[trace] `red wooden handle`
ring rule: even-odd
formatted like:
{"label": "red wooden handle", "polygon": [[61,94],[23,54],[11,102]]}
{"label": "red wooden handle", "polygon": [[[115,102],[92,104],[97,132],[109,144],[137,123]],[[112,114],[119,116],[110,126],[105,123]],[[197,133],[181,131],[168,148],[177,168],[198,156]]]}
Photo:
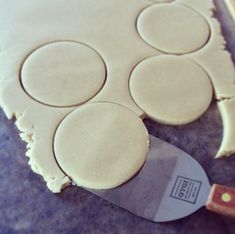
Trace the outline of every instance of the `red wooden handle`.
{"label": "red wooden handle", "polygon": [[206,206],[208,210],[224,215],[234,218],[235,218],[235,189],[233,188],[228,187],[214,184],[212,187]]}

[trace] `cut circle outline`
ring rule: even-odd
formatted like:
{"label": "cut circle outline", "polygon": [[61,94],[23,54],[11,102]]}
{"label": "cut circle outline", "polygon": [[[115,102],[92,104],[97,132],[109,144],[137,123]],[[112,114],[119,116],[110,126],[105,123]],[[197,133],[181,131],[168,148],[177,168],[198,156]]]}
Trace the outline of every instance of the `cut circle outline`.
{"label": "cut circle outline", "polygon": [[[45,106],[51,107],[54,108],[68,108],[77,107],[84,104],[88,102],[98,95],[101,92],[105,85],[107,80],[108,71],[106,63],[102,55],[96,50],[91,46],[83,42],[78,41],[74,40],[68,40],[55,40],[48,42],[42,44],[38,46],[26,55],[24,59],[22,61],[20,65],[19,72],[19,81],[22,88],[26,95],[34,101]],[[29,57],[42,48],[58,43],[64,43],[62,42],[69,43],[74,43],[86,47],[95,53],[100,60],[103,66],[104,70],[103,83],[100,87],[99,90],[92,95],[86,100],[82,102],[74,103],[76,104],[66,105],[57,105],[49,104],[45,102],[39,100],[29,93],[25,87],[22,81],[22,72],[24,68],[24,66]]]}
{"label": "cut circle outline", "polygon": [[[54,157],[60,170],[67,176],[69,177],[73,184],[84,187],[94,189],[107,189],[116,187],[124,183],[130,179],[137,174],[144,164],[146,159],[149,148],[149,138],[147,129],[141,118],[133,111],[127,107],[117,103],[111,102],[91,102],[93,103],[88,103],[81,106],[73,110],[66,115],[58,124],[54,132],[52,148],[53,149]],[[127,113],[136,118],[135,124],[141,124],[138,131],[143,133],[141,134],[134,134],[135,139],[137,135],[139,140],[141,135],[141,140],[144,146],[134,155],[143,154],[135,157],[138,159],[133,159],[134,164],[131,167],[136,168],[133,170],[131,170],[127,173],[124,172],[124,174],[128,174],[123,176],[122,172],[119,177],[123,177],[122,179],[118,178],[116,182],[113,183],[107,187],[98,187],[101,185],[93,186],[89,186],[89,182],[84,182],[84,180],[79,180],[75,179],[74,180],[75,176],[70,174],[63,166],[58,157],[58,152],[56,148],[56,143],[58,140],[58,135],[62,135],[57,132],[64,130],[63,129],[63,125],[70,121],[70,118],[75,117],[72,115],[76,115],[81,110],[88,107],[88,108],[98,104],[99,105],[110,105],[116,107],[121,110]],[[57,145],[61,146],[63,144],[57,144]],[[137,144],[138,146],[139,148],[141,144]],[[128,141],[125,141],[126,146]],[[128,169],[131,166],[127,165]],[[71,134],[70,130],[68,134]],[[122,149],[127,147],[121,147]],[[127,121],[129,122],[129,117]],[[127,132],[132,132],[131,130]],[[120,131],[120,128],[117,129]],[[64,157],[62,154],[62,158]],[[130,150],[133,151],[133,149]],[[116,142],[116,137],[115,140]],[[118,154],[121,155],[123,154]]]}
{"label": "cut circle outline", "polygon": [[[154,55],[146,58],[142,60],[134,66],[130,74],[129,79],[129,88],[130,94],[133,100],[137,106],[141,109],[142,109],[145,114],[145,118],[148,118],[159,123],[167,125],[175,126],[188,124],[194,121],[202,116],[207,110],[210,104],[213,99],[213,85],[210,76],[206,70],[199,64],[193,60],[189,58],[182,56],[174,55],[162,54],[160,55]],[[131,84],[133,77],[134,73],[139,69],[139,67],[146,63],[147,61],[156,59],[167,58],[167,57],[178,58],[184,60],[185,60],[190,63],[194,66],[199,70],[200,70],[201,74],[204,73],[203,75],[205,76],[206,80],[205,80],[209,88],[209,94],[210,98],[208,98],[207,107],[204,108],[198,115],[193,118],[189,119],[191,120],[172,121],[167,120],[161,117],[156,117],[156,115],[149,113],[152,111],[147,110],[143,105],[145,104],[141,104],[139,103],[143,101],[138,101],[137,98],[138,95],[134,94],[132,89],[133,85]]]}
{"label": "cut circle outline", "polygon": [[[175,55],[185,55],[195,53],[201,50],[207,46],[211,39],[212,35],[211,25],[207,18],[200,12],[196,9],[182,3],[178,3],[174,0],[170,2],[158,2],[154,1],[154,2],[151,1],[153,4],[142,9],[137,16],[135,23],[135,26],[137,33],[138,34],[142,41],[155,50],[160,52],[164,54]],[[208,28],[208,34],[207,38],[203,44],[197,48],[196,48],[193,50],[185,52],[172,52],[166,51],[163,49],[159,48],[155,46],[143,37],[138,25],[139,25],[139,20],[142,14],[146,11],[152,8],[162,6],[162,5],[175,6],[179,6],[187,9],[192,11],[201,17],[205,22]]]}

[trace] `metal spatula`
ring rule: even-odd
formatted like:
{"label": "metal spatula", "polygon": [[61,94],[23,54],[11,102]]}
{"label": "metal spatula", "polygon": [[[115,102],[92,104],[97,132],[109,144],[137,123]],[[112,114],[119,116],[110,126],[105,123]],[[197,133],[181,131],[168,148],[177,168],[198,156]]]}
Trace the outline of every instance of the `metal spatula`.
{"label": "metal spatula", "polygon": [[206,204],[207,209],[218,213],[234,217],[235,219],[235,189],[229,188],[224,186],[216,185],[211,186],[205,173],[201,166],[189,155],[172,145],[155,137],[150,136],[150,150],[145,164],[138,174],[128,182],[116,188],[108,190],[94,190],[86,189],[91,192],[127,210],[138,216],[157,222],[162,222],[176,220],[182,218],[191,214]]}

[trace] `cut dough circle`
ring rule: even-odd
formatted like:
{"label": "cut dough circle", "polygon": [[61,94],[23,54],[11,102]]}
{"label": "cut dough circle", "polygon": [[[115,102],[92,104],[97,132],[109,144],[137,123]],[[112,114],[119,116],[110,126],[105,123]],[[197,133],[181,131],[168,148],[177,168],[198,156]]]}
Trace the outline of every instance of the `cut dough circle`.
{"label": "cut dough circle", "polygon": [[44,104],[59,107],[74,106],[85,102],[97,94],[104,84],[106,77],[106,69],[102,58],[91,48],[86,45],[80,43],[68,41],[61,41],[48,44],[36,50],[28,56],[23,65],[21,71],[21,81],[24,88],[29,95],[36,100]]}
{"label": "cut dough circle", "polygon": [[163,55],[159,56],[155,56],[147,59],[138,64],[131,75],[130,80],[130,91],[134,100],[145,112],[148,116],[154,120],[164,124],[177,125],[190,123],[200,117],[207,109],[210,104],[213,94],[211,82],[206,72],[198,65],[192,61],[183,57],[171,55]]}
{"label": "cut dough circle", "polygon": [[137,22],[137,29],[141,37],[149,44],[153,47],[161,51],[172,54],[183,54],[195,51],[199,49],[204,46],[207,42],[210,35],[210,30],[209,25],[205,19],[198,13],[192,9],[187,7],[175,4],[167,3],[163,3],[152,6],[144,10],[139,16]]}
{"label": "cut dough circle", "polygon": [[77,184],[84,187],[95,189],[107,189],[115,187],[125,182],[137,173],[145,161],[148,150],[148,134],[142,120],[132,111],[120,105],[111,103],[102,102],[83,105],[68,115],[60,124],[56,132],[54,142],[54,152],[58,163],[64,172]]}

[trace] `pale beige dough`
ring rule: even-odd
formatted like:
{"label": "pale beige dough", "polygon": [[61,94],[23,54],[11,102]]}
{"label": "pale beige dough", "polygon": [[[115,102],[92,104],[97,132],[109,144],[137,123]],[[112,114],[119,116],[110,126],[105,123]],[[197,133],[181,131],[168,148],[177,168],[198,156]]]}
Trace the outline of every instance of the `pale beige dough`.
{"label": "pale beige dough", "polygon": [[210,35],[210,29],[208,24],[203,16],[202,16],[194,10],[184,6],[175,4],[164,3],[162,4],[157,4],[146,9],[141,13],[137,21],[137,28],[141,37],[148,43],[155,48],[159,50],[167,53],[178,54],[183,54],[187,53],[192,52],[201,48],[206,44]]}
{"label": "pale beige dough", "polygon": [[69,41],[57,42],[46,45],[38,49],[28,56],[23,65],[21,71],[21,81],[24,88],[31,97],[45,104],[49,105],[62,107],[65,106],[72,106],[80,104],[88,100],[98,93],[105,81],[106,75],[105,66],[102,59],[94,50],[83,44]]}
{"label": "pale beige dough", "polygon": [[[234,132],[235,126],[235,101],[234,96],[233,98],[225,100],[218,102],[218,107],[222,115],[224,128],[224,135],[222,143],[218,152],[217,153],[216,157],[218,158],[224,156],[229,156],[235,152],[235,143],[234,145],[235,139],[235,130]],[[234,95],[235,97],[235,93],[234,91]]]}
{"label": "pale beige dough", "polygon": [[232,15],[234,22],[235,20],[235,0],[225,0],[226,6],[227,4],[228,10],[230,11],[231,17]]}
{"label": "pale beige dough", "polygon": [[175,1],[176,0],[148,0],[150,1],[158,3],[163,3]]}
{"label": "pale beige dough", "polygon": [[165,124],[177,125],[189,123],[200,117],[207,109],[211,101],[213,92],[211,83],[209,77],[203,69],[192,61],[182,57],[170,55],[161,55],[146,59],[136,66],[130,78],[130,90],[134,100],[144,111],[152,119]]}
{"label": "pale beige dough", "polygon": [[[158,2],[170,2],[162,0],[151,1],[147,0],[109,0],[101,0],[97,1],[89,0],[73,0],[69,1],[61,0],[23,0],[19,1],[11,0],[0,0],[0,26],[1,30],[0,43],[0,104],[8,118],[16,117],[16,125],[21,132],[20,136],[27,142],[27,154],[32,170],[42,176],[51,191],[57,193],[70,184],[70,178],[61,170],[56,161],[53,149],[53,141],[57,126],[69,113],[84,104],[96,102],[110,102],[119,104],[128,108],[142,118],[146,117],[146,113],[136,104],[130,93],[129,84],[130,75],[137,64],[147,58],[165,53],[144,39],[136,26],[141,25],[142,17],[149,10],[159,9],[162,4],[176,10],[172,16],[178,13],[178,9],[185,16],[187,11],[191,13],[188,22],[193,22],[192,27],[180,33],[174,29],[171,33],[173,40],[179,35],[183,35],[180,47],[176,51],[175,40],[170,43],[175,52],[185,54],[181,57],[194,61],[207,72],[213,85],[216,100],[222,100],[232,96],[231,86],[235,83],[234,67],[230,55],[225,49],[225,43],[221,33],[220,26],[213,14],[214,7],[212,0],[177,0],[165,4]],[[54,83],[59,84],[60,89],[63,85],[63,77],[62,73],[70,71],[78,76],[82,82],[80,64],[90,64],[88,70],[98,69],[96,74],[90,74],[89,78],[96,76],[95,81],[92,85],[92,90],[86,84],[72,86],[70,81],[65,83],[73,89],[62,89],[63,93],[55,91]],[[232,121],[235,117],[233,110],[235,104],[232,100],[228,108],[220,108],[225,127],[224,138],[227,141],[234,131]],[[73,60],[74,56],[82,63],[76,62],[70,68],[63,66],[59,70],[47,65],[47,58],[43,59],[45,55],[62,65],[67,57]],[[221,155],[234,153],[232,140],[227,144],[222,143]],[[54,52],[50,53],[51,49],[56,49],[58,45],[66,45],[59,57],[53,58]],[[51,78],[50,74],[59,75],[61,82],[49,82],[44,80]],[[46,66],[36,83],[35,78],[40,76],[34,71],[43,64]],[[49,89],[54,90],[54,94],[48,93]],[[88,53],[79,53],[80,49]],[[86,96],[81,95],[86,90]],[[185,24],[185,17],[181,20]],[[75,91],[76,86],[80,92]],[[82,55],[85,60],[80,60]],[[71,95],[67,96],[69,90]],[[154,21],[149,24],[157,23]]]}
{"label": "pale beige dough", "polygon": [[[22,87],[19,74],[23,63],[32,54],[45,45],[50,45],[56,42],[74,41],[83,43],[91,48],[101,56],[107,66],[107,71],[106,82],[100,91],[88,102],[101,101],[118,103],[137,113],[137,115],[143,117],[144,113],[133,101],[129,92],[128,83],[129,76],[134,64],[138,63],[143,57],[151,56],[157,53],[154,49],[150,48],[146,43],[142,41],[133,25],[140,11],[152,3],[144,0],[137,1],[129,0],[124,1],[116,0],[109,1],[105,0],[100,0],[97,2],[86,0],[74,0],[68,1],[60,0],[56,1],[40,0],[22,0],[19,2],[12,0],[6,1],[0,0],[0,27],[2,32],[0,42],[0,105],[4,110],[8,118],[16,117],[16,123],[18,128],[21,132],[22,139],[27,141],[27,154],[32,170],[42,176],[51,191],[57,193],[70,184],[70,180],[63,172],[58,165],[55,159],[52,145],[53,138],[56,128],[60,121],[76,107],[63,107],[57,108],[53,106],[45,105],[31,97]],[[65,50],[61,56],[64,57],[67,53]],[[89,67],[94,65],[88,61]],[[73,66],[77,71],[77,67]]]}
{"label": "pale beige dough", "polygon": [[87,104],[74,111],[65,118],[59,126],[56,132],[54,143],[55,156],[60,166],[67,175],[77,184],[81,186],[96,189],[107,189],[115,187],[126,181],[136,174],[145,161],[148,150],[148,133],[141,119],[132,111],[120,105],[109,103],[95,103],[91,104]]}

